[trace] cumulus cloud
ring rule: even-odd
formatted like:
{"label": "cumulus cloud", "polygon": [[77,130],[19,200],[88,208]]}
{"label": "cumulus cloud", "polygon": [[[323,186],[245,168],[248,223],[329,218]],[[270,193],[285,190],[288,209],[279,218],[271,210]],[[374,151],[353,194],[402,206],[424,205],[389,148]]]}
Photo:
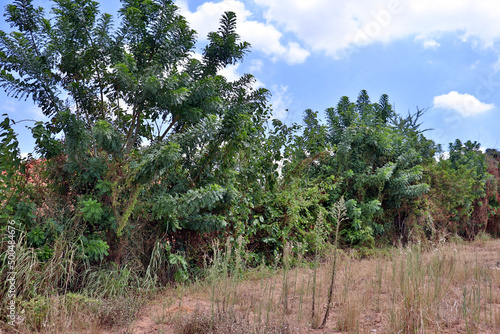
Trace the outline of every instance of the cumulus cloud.
{"label": "cumulus cloud", "polygon": [[441,45],[438,42],[432,39],[426,39],[425,41],[424,39],[423,45],[425,49],[435,49],[439,47]]}
{"label": "cumulus cloud", "polygon": [[437,40],[429,36],[428,36],[419,35],[415,37],[415,41],[422,41],[422,46],[423,44],[424,49],[437,49],[440,45],[440,43],[436,41]]}
{"label": "cumulus cloud", "polygon": [[299,64],[304,62],[310,54],[310,52],[302,48],[298,43],[294,42],[290,42],[289,44],[288,42],[288,48],[286,52],[287,54],[285,58],[288,63],[291,64]]}
{"label": "cumulus cloud", "polygon": [[231,65],[229,65],[224,68],[220,70],[219,70],[217,74],[224,76],[228,81],[232,82],[237,80],[242,76],[238,73],[238,69],[240,64],[238,62],[237,64]]}
{"label": "cumulus cloud", "polygon": [[274,60],[284,60],[289,64],[298,64],[304,62],[310,53],[295,41],[288,42],[284,41],[283,33],[270,23],[265,23],[253,18],[253,14],[248,10],[243,2],[235,0],[224,0],[218,3],[212,2],[206,2],[197,7],[195,11],[190,11],[186,0],[177,1],[181,14],[186,17],[192,28],[196,30],[200,41],[207,41],[206,37],[209,32],[218,30],[219,22],[222,15],[225,11],[232,11],[236,13],[238,19],[237,28],[237,32],[242,40],[250,42],[253,50],[257,50],[262,52]]}
{"label": "cumulus cloud", "polygon": [[434,97],[433,102],[435,108],[439,108],[443,109],[454,110],[458,112],[465,117],[471,116],[489,111],[495,107],[494,104],[487,104],[480,101],[474,96],[469,94],[461,94],[455,91],[451,91],[450,93]]}
{"label": "cumulus cloud", "polygon": [[[240,64],[238,63],[233,65],[229,65],[222,69],[217,72],[217,74],[224,76],[229,82],[232,82],[238,80],[243,74],[238,71]],[[265,86],[258,78],[254,78],[255,80],[252,86],[255,89],[260,88]]]}
{"label": "cumulus cloud", "polygon": [[252,59],[251,62],[250,69],[249,67],[250,73],[252,73],[261,72],[264,65],[263,61],[260,59]]}
{"label": "cumulus cloud", "polygon": [[272,23],[284,31],[293,33],[310,49],[323,52],[337,57],[341,56],[347,49],[360,47],[374,43],[386,42],[409,37],[421,36],[424,47],[437,47],[440,43],[431,37],[440,34],[452,32],[459,32],[465,42],[471,37],[477,38],[483,47],[490,47],[500,36],[500,2],[496,0],[484,0],[477,2],[466,0],[459,0],[452,2],[445,0],[361,0],[341,1],[319,0],[292,0],[288,1],[276,0],[254,0],[265,9],[265,16],[268,23]]}

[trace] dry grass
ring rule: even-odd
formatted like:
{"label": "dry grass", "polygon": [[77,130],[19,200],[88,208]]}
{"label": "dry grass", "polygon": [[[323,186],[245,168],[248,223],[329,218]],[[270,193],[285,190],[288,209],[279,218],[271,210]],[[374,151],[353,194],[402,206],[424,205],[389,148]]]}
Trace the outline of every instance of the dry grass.
{"label": "dry grass", "polygon": [[[241,273],[242,263],[231,267],[229,261],[221,257],[216,267],[205,281],[166,292],[158,298],[157,305],[150,304],[143,308],[138,320],[130,324],[130,320],[135,318],[135,312],[144,300],[139,297],[98,299],[71,294],[64,296],[41,299],[25,306],[25,310],[40,317],[30,317],[32,322],[16,329],[22,333],[100,333],[104,332],[137,333],[176,333],[180,334],[199,333],[333,333],[430,333],[500,333],[500,240],[482,239],[473,243],[454,243],[423,247],[419,245],[397,248],[370,259],[358,259],[354,252],[340,252],[337,259],[336,275],[330,314],[323,329],[318,329],[325,314],[331,280],[333,260],[313,264],[302,261],[299,265],[274,271],[267,268]],[[115,328],[119,325],[124,325],[120,331]]]}
{"label": "dry grass", "polygon": [[262,325],[251,321],[250,319],[241,317],[238,314],[230,312],[222,314],[222,313],[214,317],[208,313],[203,313],[195,312],[186,317],[179,318],[176,322],[175,332],[178,334],[242,334],[252,333],[273,334],[285,334],[292,333],[288,325],[279,322]]}
{"label": "dry grass", "polygon": [[21,311],[21,323],[13,328],[4,323],[0,327],[0,333],[95,333],[102,333],[109,330],[126,327],[130,324],[131,320],[135,319],[137,313],[144,304],[146,298],[138,295],[120,296],[108,298],[90,298],[80,294],[69,293],[62,296],[55,295],[51,297],[38,297],[33,299],[28,302],[20,302],[19,304]]}
{"label": "dry grass", "polygon": [[[17,296],[15,300],[16,310],[16,327],[9,326],[5,321],[0,321],[0,333],[99,333],[108,328],[121,327],[131,322],[150,294],[140,292],[134,285],[131,289],[129,282],[132,280],[130,272],[127,268],[117,268],[90,272],[86,285],[81,289],[80,293],[60,293],[68,290],[69,286],[78,280],[75,257],[77,251],[75,245],[61,238],[56,242],[53,256],[45,263],[40,262],[35,252],[26,246],[22,237],[16,245],[16,256],[15,267],[12,271],[16,273],[15,278]],[[0,268],[0,277],[5,278],[7,268]],[[7,298],[3,298],[0,304],[5,311]],[[4,295],[6,284],[0,287],[0,293]],[[100,276],[107,279],[99,280]]]}
{"label": "dry grass", "polygon": [[[325,332],[337,331],[351,333],[411,333],[500,333],[500,267],[496,265],[500,259],[500,240],[481,240],[473,243],[447,244],[429,247],[425,250],[420,245],[392,250],[384,256],[360,260],[348,253],[342,253],[337,263],[337,276],[333,294],[333,306],[324,330],[317,329],[325,312],[332,262],[323,263],[316,269],[305,265],[277,273],[272,276],[250,280],[221,279],[209,289],[197,292],[195,298],[211,300],[212,310],[205,310],[215,319],[222,314],[231,314],[233,323],[241,323],[242,319],[255,325],[240,333],[261,333],[266,326],[272,325],[283,330],[275,333],[301,333],[306,331]],[[182,319],[205,319],[198,314]],[[221,323],[229,321],[225,317]],[[175,333],[185,333],[180,329]]]}

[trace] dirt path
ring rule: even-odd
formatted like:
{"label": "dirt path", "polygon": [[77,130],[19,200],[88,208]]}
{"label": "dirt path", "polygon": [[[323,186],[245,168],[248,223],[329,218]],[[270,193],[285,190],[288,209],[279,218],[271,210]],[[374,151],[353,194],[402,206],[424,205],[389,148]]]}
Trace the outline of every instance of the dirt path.
{"label": "dirt path", "polygon": [[156,333],[171,334],[175,333],[175,329],[178,322],[179,317],[189,316],[195,312],[210,311],[210,303],[206,300],[190,297],[185,297],[180,300],[167,294],[157,297],[157,299],[146,306],[140,311],[137,318],[130,326],[127,331],[128,333],[139,334],[149,334]]}

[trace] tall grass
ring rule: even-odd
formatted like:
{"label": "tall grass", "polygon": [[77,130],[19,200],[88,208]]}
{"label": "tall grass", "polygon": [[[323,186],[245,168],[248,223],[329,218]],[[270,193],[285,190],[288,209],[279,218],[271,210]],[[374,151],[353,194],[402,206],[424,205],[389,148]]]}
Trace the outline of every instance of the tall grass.
{"label": "tall grass", "polygon": [[[421,333],[463,330],[467,333],[495,333],[500,331],[500,291],[494,287],[500,285],[500,278],[496,267],[489,266],[494,260],[487,257],[495,257],[495,265],[500,253],[487,250],[489,240],[472,244],[412,245],[382,252],[373,258],[359,260],[355,252],[343,252],[335,248],[330,257],[314,260],[317,266],[309,267],[306,262],[289,265],[294,247],[287,244],[281,257],[282,268],[276,268],[274,274],[256,278],[250,274],[236,279],[227,271],[227,280],[223,281],[219,271],[219,283],[226,287],[224,291],[221,286],[211,287],[212,313],[209,314],[213,333],[221,333],[228,322],[239,323],[241,327],[240,333],[266,333],[265,329],[273,328],[276,333],[302,333],[322,325],[324,329],[352,333],[376,332],[397,333]],[[207,317],[196,313],[183,318],[184,324],[203,320]],[[478,247],[482,247],[487,256],[475,255]],[[215,305],[224,301],[228,303],[224,309]],[[232,263],[229,259],[221,257],[220,262]],[[323,316],[321,324],[317,321],[319,313]],[[316,322],[310,317],[315,310]],[[180,328],[178,333],[184,333]]]}
{"label": "tall grass", "polygon": [[467,333],[479,333],[481,328],[491,326],[498,328],[493,315],[493,305],[487,302],[487,294],[492,283],[491,269],[477,261],[477,254],[475,260],[471,259],[471,254],[462,255],[459,248],[443,247],[423,255],[421,247],[418,245],[404,250],[393,260],[393,275],[391,281],[393,288],[391,292],[392,298],[390,306],[390,329],[396,332],[411,333],[424,332],[431,329],[447,328],[457,322],[463,322]]}
{"label": "tall grass", "polygon": [[347,217],[347,207],[346,209],[344,198],[342,197],[339,202],[334,205],[332,211],[333,215],[335,219],[336,226],[335,231],[334,252],[333,257],[333,263],[331,271],[331,277],[330,284],[328,290],[328,296],[325,313],[320,328],[324,328],[328,319],[332,305],[332,299],[333,293],[335,286],[335,281],[337,269],[337,260],[338,254],[337,250],[338,246],[338,241],[339,229],[340,225]]}
{"label": "tall grass", "polygon": [[[112,266],[108,267],[92,266],[85,260],[78,245],[69,233],[63,233],[54,243],[52,256],[47,261],[41,261],[34,249],[28,246],[24,234],[21,232],[16,242],[14,268],[9,268],[5,265],[0,268],[0,277],[2,281],[0,288],[0,295],[6,296],[8,287],[6,280],[9,271],[15,273],[16,297],[15,301],[17,318],[15,327],[10,326],[4,321],[0,322],[0,329],[4,328],[7,332],[34,333],[40,332],[57,333],[77,333],[83,330],[96,330],[108,327],[122,326],[130,322],[135,316],[147,295],[141,293],[140,287],[144,286],[143,281],[135,271],[125,266]],[[7,298],[2,298],[0,314],[3,319],[5,314]]]}

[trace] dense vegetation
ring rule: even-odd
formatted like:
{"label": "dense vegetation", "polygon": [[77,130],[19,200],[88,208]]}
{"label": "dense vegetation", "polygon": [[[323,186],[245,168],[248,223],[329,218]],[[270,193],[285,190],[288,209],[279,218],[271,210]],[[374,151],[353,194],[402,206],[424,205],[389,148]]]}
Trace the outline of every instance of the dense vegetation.
{"label": "dense vegetation", "polygon": [[[441,240],[453,235],[471,240],[482,231],[498,237],[500,233],[500,153],[492,148],[483,153],[478,142],[450,143],[448,159],[436,159],[442,148],[425,136],[419,120],[425,110],[402,116],[394,111],[386,94],[374,104],[363,89],[355,101],[342,96],[336,106],[326,110],[326,123],[321,122],[316,111],[305,110],[303,125],[287,126],[272,117],[267,89],[254,89],[254,79],[250,73],[231,83],[217,72],[226,66],[241,61],[251,45],[238,39],[235,13],[224,13],[218,31],[210,33],[201,60],[194,56],[195,34],[170,0],[124,0],[117,24],[91,0],[54,0],[50,17],[29,0],[16,0],[6,7],[6,18],[14,30],[10,33],[0,31],[0,84],[13,98],[31,98],[50,120],[31,126],[38,158],[20,159],[17,136],[11,127],[13,120],[5,116],[1,123],[0,232],[5,237],[8,221],[15,221],[19,255],[38,265],[30,267],[31,274],[19,268],[18,295],[25,302],[47,292],[84,291],[103,275],[119,272],[116,284],[129,285],[136,279],[154,286],[176,281],[182,282],[202,273],[199,269],[211,258],[214,240],[242,242],[251,255],[249,265],[277,262],[285,244],[291,242],[296,253],[310,256],[332,241],[337,222],[331,210],[341,199],[345,202],[347,218],[339,227],[339,245],[370,251],[376,245]],[[1,277],[7,276],[7,257],[3,255]],[[7,247],[7,238],[2,240],[2,255]],[[18,266],[27,264],[18,258]]]}

